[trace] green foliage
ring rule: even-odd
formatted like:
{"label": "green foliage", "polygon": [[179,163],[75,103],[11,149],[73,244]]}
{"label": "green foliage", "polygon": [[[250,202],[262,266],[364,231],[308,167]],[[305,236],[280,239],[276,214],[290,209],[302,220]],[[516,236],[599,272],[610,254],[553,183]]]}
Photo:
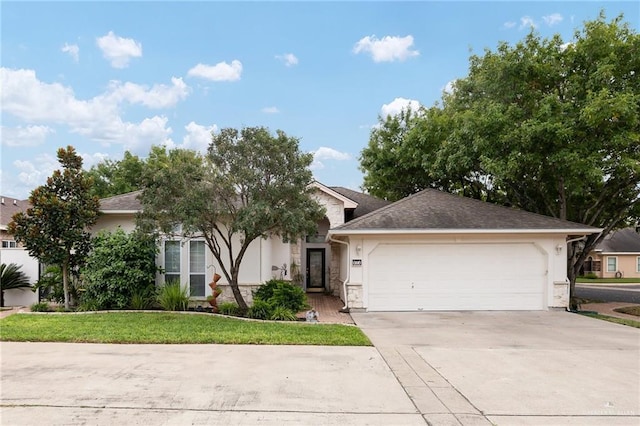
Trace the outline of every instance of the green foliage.
{"label": "green foliage", "polygon": [[283,321],[296,321],[297,319],[295,313],[291,310],[282,306],[276,306],[273,310],[270,320]]}
{"label": "green foliage", "polygon": [[[311,154],[300,151],[298,139],[279,131],[274,135],[265,127],[247,127],[240,130],[226,128],[213,135],[207,155],[203,157],[192,151],[177,149],[168,151],[155,147],[149,155],[141,198],[144,213],[138,218],[141,228],[152,230],[159,229],[166,233],[170,233],[176,224],[181,224],[185,236],[202,235],[227,279],[241,311],[247,311],[247,305],[238,289],[238,273],[247,248],[255,239],[278,235],[287,241],[315,231],[317,221],[324,217],[324,210],[311,195],[313,177],[309,167],[313,159]],[[225,258],[228,252],[234,253],[232,259]]]}
{"label": "green foliage", "polygon": [[153,238],[137,232],[127,234],[119,227],[115,232],[100,232],[93,240],[93,249],[87,258],[86,264],[81,270],[85,291],[82,297],[82,301],[95,301],[99,309],[125,309],[129,307],[135,294],[140,295],[152,291],[154,287],[156,269],[155,258],[157,247]]}
{"label": "green foliage", "polygon": [[240,312],[239,307],[237,303],[231,302],[224,302],[219,305],[219,313],[225,315],[233,316],[237,316]]}
{"label": "green foliage", "polygon": [[18,265],[14,263],[8,265],[3,263],[0,266],[0,307],[4,307],[4,291],[11,289],[19,289],[30,288],[31,285],[27,276],[22,270],[21,272],[22,265]]}
{"label": "green foliage", "polygon": [[52,310],[47,302],[39,302],[35,303],[30,306],[30,311],[35,312],[51,312]]}
{"label": "green foliage", "polygon": [[126,151],[122,160],[116,161],[108,159],[93,166],[86,174],[93,179],[94,184],[91,190],[92,194],[100,198],[105,198],[117,195],[123,194],[142,189],[142,178],[146,165],[145,161],[127,151]]}
{"label": "green foliage", "polygon": [[598,277],[594,272],[590,272],[586,274],[585,273],[584,278],[589,279],[597,279]]}
{"label": "green foliage", "polygon": [[253,304],[248,310],[246,315],[248,318],[259,319],[264,320],[271,319],[273,309],[270,304],[265,301],[257,299],[259,300],[254,300]]}
{"label": "green foliage", "polygon": [[77,308],[77,311],[81,312],[94,311],[99,311],[100,307],[97,300],[93,299],[82,299],[79,304]]}
{"label": "green foliage", "polygon": [[29,198],[31,207],[24,212],[20,212],[14,215],[7,231],[13,235],[17,241],[23,243],[31,256],[38,258],[42,263],[60,266],[62,271],[65,305],[68,309],[70,303],[69,282],[71,271],[83,264],[86,256],[90,249],[90,239],[89,228],[96,222],[99,212],[99,202],[97,197],[91,195],[92,180],[86,177],[82,169],[82,159],[72,146],[65,148],[59,148],[57,155],[63,170],[56,170],[47,180],[46,184],[33,190]]}
{"label": "green foliage", "polygon": [[146,289],[138,289],[133,291],[132,294],[129,307],[135,310],[145,310],[151,308],[156,300],[155,287],[151,287]]}
{"label": "green foliage", "polygon": [[181,286],[178,281],[171,281],[160,288],[157,298],[158,302],[163,309],[169,311],[187,311],[189,300],[189,289],[185,286]]}
{"label": "green foliage", "polygon": [[301,288],[285,281],[273,279],[266,282],[254,291],[254,301],[263,301],[267,303],[273,308],[282,307],[296,313],[309,307],[305,293]]}
{"label": "green foliage", "polygon": [[[64,289],[62,272],[60,266],[55,265],[51,265],[46,267],[39,280],[36,282],[35,287],[39,292],[41,299],[60,303],[64,303]],[[70,299],[76,301],[79,299],[78,294],[79,282],[78,284],[77,270],[72,270],[70,280],[68,287]]]}

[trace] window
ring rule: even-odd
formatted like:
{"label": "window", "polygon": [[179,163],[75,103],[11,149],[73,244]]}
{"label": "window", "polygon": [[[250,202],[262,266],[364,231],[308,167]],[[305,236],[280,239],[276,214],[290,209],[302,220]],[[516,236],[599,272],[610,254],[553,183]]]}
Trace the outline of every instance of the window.
{"label": "window", "polygon": [[615,272],[618,270],[617,266],[617,262],[618,258],[613,256],[609,256],[608,258],[607,256],[607,272]]}
{"label": "window", "polygon": [[205,297],[205,245],[204,241],[190,241],[189,258],[189,278],[190,292],[192,297]]}
{"label": "window", "polygon": [[640,272],[640,257],[639,255],[636,259],[636,272]]}
{"label": "window", "polygon": [[17,244],[16,241],[10,240],[3,240],[2,243],[2,248],[17,248]]}
{"label": "window", "polygon": [[180,281],[180,253],[181,249],[179,241],[165,241],[164,254],[165,284],[171,281]]}

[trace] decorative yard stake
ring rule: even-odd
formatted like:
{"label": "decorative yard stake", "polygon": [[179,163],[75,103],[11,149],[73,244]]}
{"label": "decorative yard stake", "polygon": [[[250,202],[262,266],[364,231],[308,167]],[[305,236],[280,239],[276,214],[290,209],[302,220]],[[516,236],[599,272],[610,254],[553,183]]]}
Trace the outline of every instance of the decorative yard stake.
{"label": "decorative yard stake", "polygon": [[213,280],[209,285],[212,289],[212,293],[207,299],[212,307],[212,313],[218,313],[219,309],[218,310],[217,298],[223,291],[217,287],[217,283],[221,278],[220,274],[214,273]]}

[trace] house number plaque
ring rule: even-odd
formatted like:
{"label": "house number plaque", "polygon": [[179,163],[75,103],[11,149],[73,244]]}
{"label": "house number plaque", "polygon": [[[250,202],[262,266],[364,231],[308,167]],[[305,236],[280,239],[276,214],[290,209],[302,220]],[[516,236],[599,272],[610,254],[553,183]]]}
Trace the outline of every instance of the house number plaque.
{"label": "house number plaque", "polygon": [[362,265],[362,259],[352,259],[352,266],[357,267],[361,267]]}

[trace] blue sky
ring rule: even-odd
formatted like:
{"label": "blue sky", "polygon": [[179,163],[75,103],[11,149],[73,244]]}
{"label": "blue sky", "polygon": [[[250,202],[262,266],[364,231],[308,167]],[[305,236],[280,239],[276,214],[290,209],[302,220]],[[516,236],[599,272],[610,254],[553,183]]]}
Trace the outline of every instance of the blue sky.
{"label": "blue sky", "polygon": [[57,168],[56,149],[71,144],[83,156],[86,169],[105,159],[120,160],[126,149],[144,158],[154,144],[205,150],[212,132],[224,127],[263,126],[300,138],[301,150],[314,153],[313,175],[322,183],[358,189],[363,181],[357,160],[379,115],[394,114],[408,104],[433,105],[450,82],[467,74],[469,54],[495,48],[499,41],[514,43],[523,38],[533,25],[544,38],[558,32],[568,42],[585,20],[595,19],[602,8],[610,19],[620,13],[637,30],[640,13],[639,2],[159,2],[1,2],[1,97],[2,117],[0,192],[6,197],[25,198]]}

